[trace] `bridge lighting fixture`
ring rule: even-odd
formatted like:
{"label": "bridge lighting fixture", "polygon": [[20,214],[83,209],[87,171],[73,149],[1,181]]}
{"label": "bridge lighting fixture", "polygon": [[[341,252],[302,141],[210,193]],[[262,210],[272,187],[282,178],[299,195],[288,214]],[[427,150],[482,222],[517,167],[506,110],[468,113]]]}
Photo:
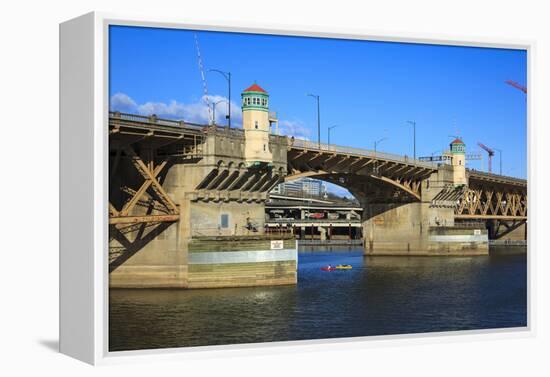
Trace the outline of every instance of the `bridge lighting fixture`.
{"label": "bridge lighting fixture", "polygon": [[228,84],[228,113],[227,117],[228,121],[228,128],[231,128],[231,72],[227,71],[227,72],[216,69],[209,69],[208,72],[216,72],[220,74],[227,80]]}
{"label": "bridge lighting fixture", "polygon": [[[385,137],[374,142],[374,154],[375,160],[376,158],[377,148],[378,144],[379,144],[383,141],[387,140],[389,138]],[[375,161],[376,166],[375,169],[375,170],[378,175],[378,165],[377,161]]]}
{"label": "bridge lighting fixture", "polygon": [[221,101],[213,102],[212,105],[213,114],[212,119],[212,124],[215,124],[216,118],[215,114],[216,112],[216,107],[219,103],[228,102],[227,100],[219,100]]}
{"label": "bridge lighting fixture", "polygon": [[334,125],[329,127],[328,128],[328,148],[330,149],[331,140],[330,139],[331,130],[334,128],[340,127],[338,125]]}
{"label": "bridge lighting fixture", "polygon": [[499,174],[502,175],[502,151],[501,149],[493,148],[495,150],[498,152],[499,152]]}
{"label": "bridge lighting fixture", "polygon": [[309,93],[305,95],[315,98],[317,101],[317,114],[318,142],[318,148],[320,151],[321,147],[321,140],[320,131],[321,127],[320,126],[320,95],[310,94]]}
{"label": "bridge lighting fixture", "polygon": [[374,142],[374,151],[376,155],[377,148],[377,145],[381,143],[381,142],[386,140],[389,138],[385,137],[383,138],[382,138]]}
{"label": "bridge lighting fixture", "polygon": [[414,121],[408,120],[407,123],[412,125],[413,127],[413,159],[416,160],[416,122]]}

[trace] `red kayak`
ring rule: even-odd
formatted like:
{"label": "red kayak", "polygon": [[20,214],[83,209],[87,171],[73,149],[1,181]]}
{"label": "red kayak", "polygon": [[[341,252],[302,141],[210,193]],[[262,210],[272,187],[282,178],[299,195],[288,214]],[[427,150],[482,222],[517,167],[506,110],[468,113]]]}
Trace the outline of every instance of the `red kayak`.
{"label": "red kayak", "polygon": [[328,267],[321,267],[321,270],[326,271],[333,271],[337,269],[334,267],[330,267],[326,266]]}

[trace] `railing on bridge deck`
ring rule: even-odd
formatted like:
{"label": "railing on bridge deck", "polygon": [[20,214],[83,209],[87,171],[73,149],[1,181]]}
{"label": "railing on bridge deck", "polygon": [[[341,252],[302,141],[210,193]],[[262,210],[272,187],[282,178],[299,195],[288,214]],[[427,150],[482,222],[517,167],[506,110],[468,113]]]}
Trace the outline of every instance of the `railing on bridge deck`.
{"label": "railing on bridge deck", "polygon": [[509,176],[491,173],[481,171],[467,168],[468,175],[478,178],[486,179],[490,180],[505,181],[512,182],[516,184],[525,185],[528,183],[525,179]]}
{"label": "railing on bridge deck", "polygon": [[199,131],[203,130],[205,126],[199,124],[182,121],[159,118],[153,115],[147,116],[126,113],[116,112],[109,112],[109,117],[113,119],[119,119],[125,121],[151,125],[163,126],[168,127],[180,129],[184,128],[191,129],[195,129]]}
{"label": "railing on bridge deck", "polygon": [[321,143],[319,149],[319,143],[314,142],[301,139],[294,139],[291,147],[307,149],[308,150],[313,150],[323,152],[329,152],[363,156],[371,158],[380,159],[419,166],[431,169],[436,169],[438,165],[433,162],[429,163],[425,162],[405,156],[391,153],[370,150],[358,148]]}

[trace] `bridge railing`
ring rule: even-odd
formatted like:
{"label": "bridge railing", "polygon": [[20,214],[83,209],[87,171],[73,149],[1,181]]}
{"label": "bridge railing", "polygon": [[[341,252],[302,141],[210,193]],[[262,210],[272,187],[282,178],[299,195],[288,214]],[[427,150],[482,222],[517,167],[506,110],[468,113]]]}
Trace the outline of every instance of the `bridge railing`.
{"label": "bridge railing", "polygon": [[330,223],[337,224],[355,224],[361,221],[360,218],[354,219],[315,219],[311,218],[305,219],[293,219],[277,218],[273,218],[265,221],[267,223],[285,224],[306,223],[313,223],[332,224]]}
{"label": "bridge railing", "polygon": [[292,146],[299,148],[302,148],[310,150],[318,150],[322,152],[329,152],[347,154],[351,154],[373,158],[386,160],[403,163],[411,164],[432,169],[438,168],[436,164],[432,162],[425,162],[406,156],[384,152],[370,150],[358,148],[321,143],[319,149],[319,143],[314,142],[301,139],[294,139]]}
{"label": "bridge railing", "polygon": [[503,175],[476,170],[467,168],[468,173],[472,176],[476,176],[503,180],[512,181],[516,183],[522,184],[526,184],[527,182],[525,179],[519,178]]}
{"label": "bridge railing", "polygon": [[204,130],[206,126],[200,124],[187,122],[182,120],[175,120],[169,119],[159,118],[154,115],[149,116],[133,114],[117,112],[109,112],[109,117],[113,119],[119,119],[125,121],[140,123],[149,125],[153,125],[169,127],[181,129],[182,128],[192,129],[199,130]]}
{"label": "bridge railing", "polygon": [[494,246],[527,246],[527,241],[525,240],[489,240],[489,245]]}
{"label": "bridge railing", "polygon": [[304,239],[302,240],[297,240],[299,246],[345,246],[349,245],[354,246],[363,246],[363,239],[343,239],[321,240],[308,240]]}

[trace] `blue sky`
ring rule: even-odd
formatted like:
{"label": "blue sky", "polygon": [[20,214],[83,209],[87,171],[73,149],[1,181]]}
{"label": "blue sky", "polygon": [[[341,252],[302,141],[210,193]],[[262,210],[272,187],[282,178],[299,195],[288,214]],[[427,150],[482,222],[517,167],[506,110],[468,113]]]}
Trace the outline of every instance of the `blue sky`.
{"label": "blue sky", "polygon": [[[240,127],[240,92],[255,81],[270,93],[270,110],[277,112],[282,132],[317,141],[316,101],[305,93],[319,94],[321,98],[321,140],[326,143],[328,126],[339,125],[331,133],[331,142],[340,145],[372,149],[374,140],[387,137],[379,146],[379,150],[413,156],[412,127],[405,122],[413,119],[417,125],[417,156],[428,156],[448,148],[452,135],[458,135],[466,142],[467,153],[482,153],[477,142],[503,150],[503,174],[526,178],[526,95],[506,84],[504,80],[513,80],[525,85],[527,79],[526,52],[521,50],[479,48],[261,35],[198,31],[198,36],[205,70],[213,68],[232,72],[233,124]],[[198,64],[193,31],[116,26],[110,29],[110,92],[112,109],[203,122],[209,121]],[[219,73],[207,73],[209,101],[227,98],[227,83]],[[483,153],[483,160],[470,162],[469,167],[487,171],[487,156]],[[218,123],[223,124],[227,107],[222,103],[216,109]],[[493,171],[498,173],[498,152],[493,161]]]}

